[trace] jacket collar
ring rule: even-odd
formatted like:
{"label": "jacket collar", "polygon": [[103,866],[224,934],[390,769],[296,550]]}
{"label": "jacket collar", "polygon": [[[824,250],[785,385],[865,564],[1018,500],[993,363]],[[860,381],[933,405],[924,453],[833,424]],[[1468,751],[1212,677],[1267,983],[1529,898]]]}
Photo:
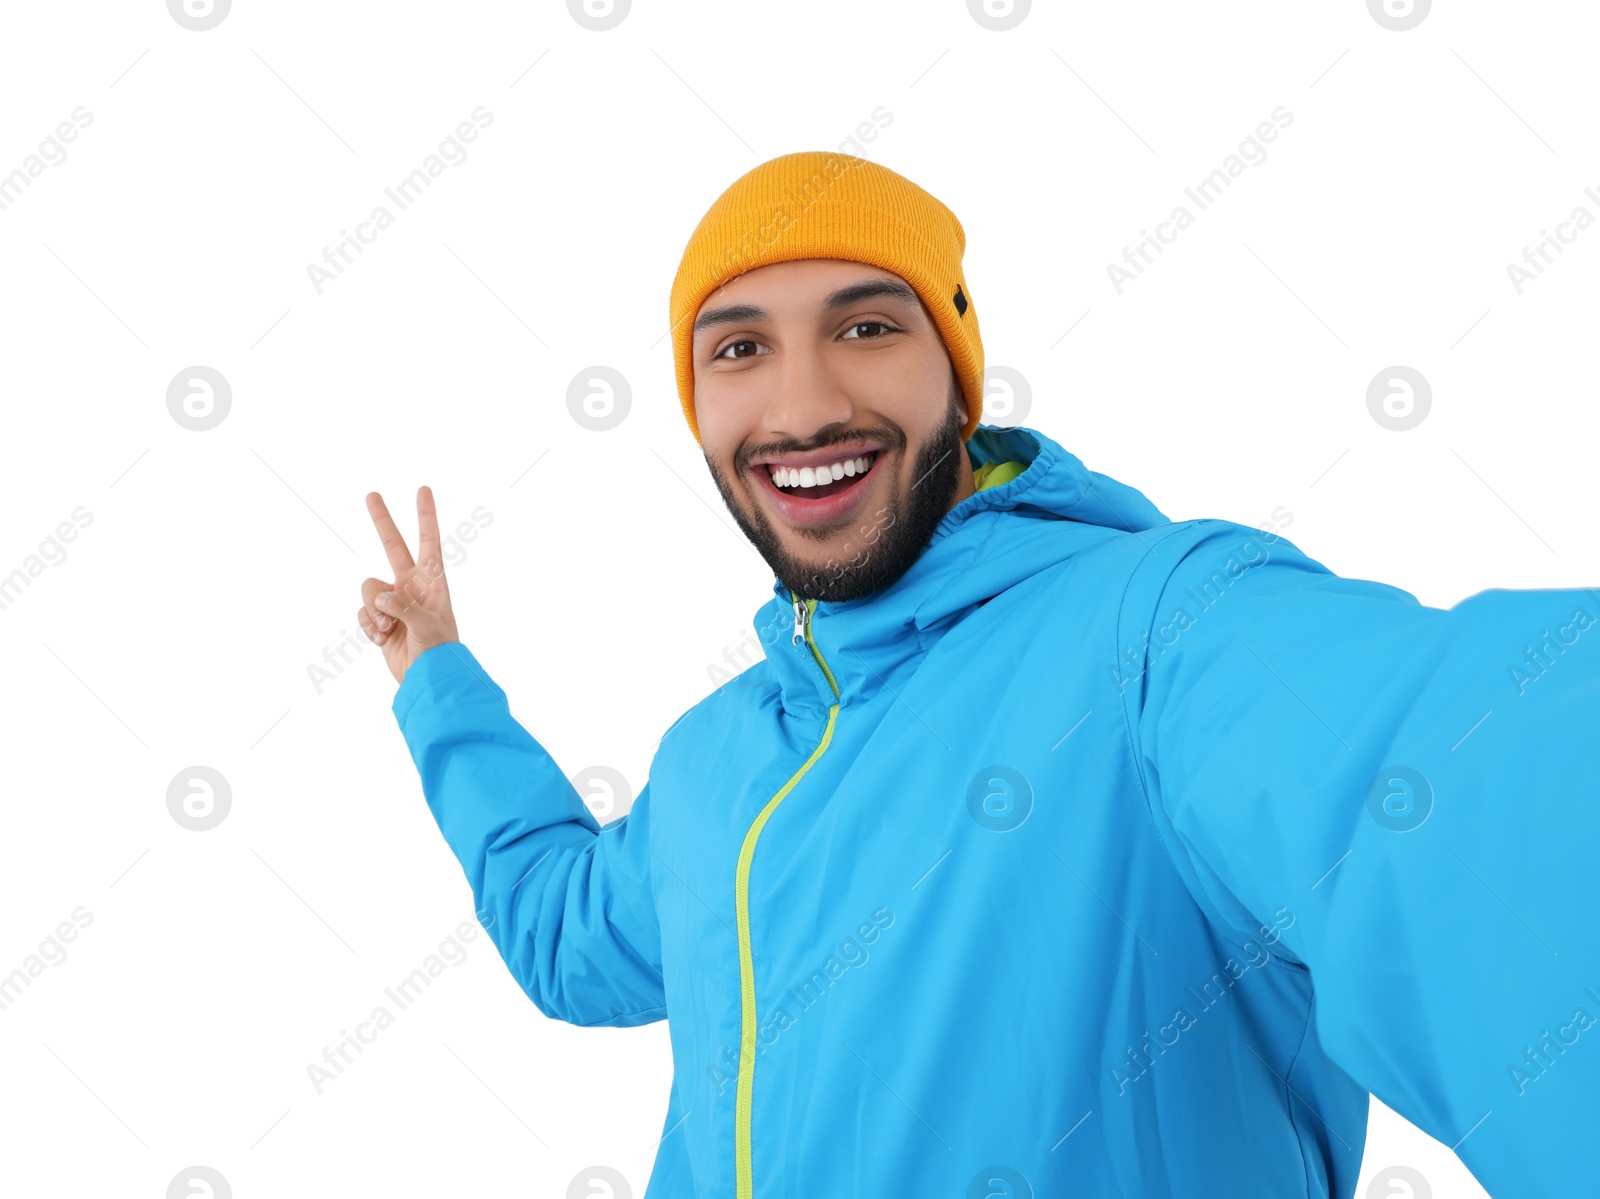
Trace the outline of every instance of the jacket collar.
{"label": "jacket collar", "polygon": [[[1054,440],[1030,427],[980,425],[965,445],[973,468],[988,462],[1021,461],[1028,465],[1016,478],[969,495],[943,516],[922,554],[895,584],[868,597],[845,601],[815,601],[808,615],[810,632],[845,705],[864,702],[885,687],[894,688],[960,617],[1019,582],[1066,559],[1092,542],[1080,537],[1051,536],[1046,522],[1065,521],[1112,530],[1141,531],[1168,522],[1155,505],[1136,489],[1089,469]],[[774,578],[772,598],[756,612],[753,625],[780,689],[782,706],[792,714],[824,715],[836,696],[804,639],[796,643],[796,608],[789,588]]]}

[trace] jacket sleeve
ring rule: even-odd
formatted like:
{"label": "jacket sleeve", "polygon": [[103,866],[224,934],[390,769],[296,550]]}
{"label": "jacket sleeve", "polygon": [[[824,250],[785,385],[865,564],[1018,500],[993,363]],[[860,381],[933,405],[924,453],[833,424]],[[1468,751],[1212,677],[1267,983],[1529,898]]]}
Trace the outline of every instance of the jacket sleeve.
{"label": "jacket sleeve", "polygon": [[462,642],[435,645],[413,660],[393,700],[393,711],[417,768],[428,806],[471,886],[478,915],[515,980],[544,1015],[574,1024],[633,1026],[666,1016],[659,932],[651,882],[650,801],[648,782],[626,815],[601,827],[551,756],[510,714],[506,697]]}
{"label": "jacket sleeve", "polygon": [[1573,1196],[1600,1179],[1600,867],[1600,593],[1589,589],[1483,590],[1447,609],[1427,607],[1398,587],[1336,575],[1283,539],[1226,521],[1202,520],[1153,533],[1123,596],[1112,670],[1152,819],[1191,892],[1211,918],[1246,939],[1285,907],[1295,916],[1279,947],[1311,972],[1316,1030],[1326,1054],[1358,1083],[1446,1146],[1494,1196]]}

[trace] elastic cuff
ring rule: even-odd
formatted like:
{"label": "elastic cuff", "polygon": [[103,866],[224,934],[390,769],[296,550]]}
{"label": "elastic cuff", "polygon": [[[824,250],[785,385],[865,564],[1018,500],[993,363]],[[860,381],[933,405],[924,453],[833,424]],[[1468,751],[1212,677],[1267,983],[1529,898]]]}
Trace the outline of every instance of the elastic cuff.
{"label": "elastic cuff", "polygon": [[408,715],[422,697],[432,689],[446,684],[463,673],[473,673],[486,678],[486,673],[464,643],[458,641],[444,643],[428,648],[410,664],[394,696],[391,707],[393,713],[403,729]]}

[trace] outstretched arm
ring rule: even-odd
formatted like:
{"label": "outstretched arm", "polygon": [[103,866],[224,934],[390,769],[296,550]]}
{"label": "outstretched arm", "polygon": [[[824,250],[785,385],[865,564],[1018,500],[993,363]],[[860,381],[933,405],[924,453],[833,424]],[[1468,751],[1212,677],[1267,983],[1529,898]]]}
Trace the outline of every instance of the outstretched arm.
{"label": "outstretched arm", "polygon": [[419,555],[415,561],[377,492],[367,494],[367,505],[395,576],[392,584],[375,577],[364,580],[358,619],[400,685],[391,706],[419,772],[429,807],[472,887],[477,912],[516,981],[545,1015],[580,1025],[635,1025],[665,1017],[661,955],[650,869],[649,786],[644,787],[627,815],[601,828],[549,754],[510,714],[505,694],[459,640],[442,559],[436,508],[430,488],[418,490]]}
{"label": "outstretched arm", "polygon": [[428,649],[410,665],[392,706],[418,770],[427,803],[472,888],[476,908],[513,977],[545,1015],[579,1025],[636,1025],[665,1017],[659,933],[651,884],[650,797],[647,783],[627,814],[602,828],[547,751],[511,716],[504,694],[463,644],[453,641]]}
{"label": "outstretched arm", "polygon": [[1397,587],[1335,575],[1287,542],[1223,520],[1182,523],[1145,553],[1125,595],[1114,653],[1130,738],[1154,822],[1191,891],[1213,919],[1247,936],[1285,906],[1296,915],[1281,944],[1312,973],[1317,1033],[1328,1055],[1362,1086],[1454,1151],[1493,1195],[1576,1195],[1600,1176],[1600,904],[1600,595],[1591,590],[1485,590],[1445,610],[1425,606]]}

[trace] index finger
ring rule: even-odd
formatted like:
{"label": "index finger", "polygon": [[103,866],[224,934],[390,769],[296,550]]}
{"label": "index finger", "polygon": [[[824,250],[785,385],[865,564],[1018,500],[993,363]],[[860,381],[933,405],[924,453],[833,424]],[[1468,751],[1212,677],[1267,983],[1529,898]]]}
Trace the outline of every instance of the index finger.
{"label": "index finger", "polygon": [[442,562],[441,551],[441,540],[434,499],[429,487],[423,486],[418,489],[417,500],[417,507],[419,530],[419,555],[422,563]]}
{"label": "index finger", "polygon": [[415,565],[404,540],[394,523],[379,493],[373,491],[366,496],[368,509],[386,552],[390,566],[398,579],[413,569]]}

